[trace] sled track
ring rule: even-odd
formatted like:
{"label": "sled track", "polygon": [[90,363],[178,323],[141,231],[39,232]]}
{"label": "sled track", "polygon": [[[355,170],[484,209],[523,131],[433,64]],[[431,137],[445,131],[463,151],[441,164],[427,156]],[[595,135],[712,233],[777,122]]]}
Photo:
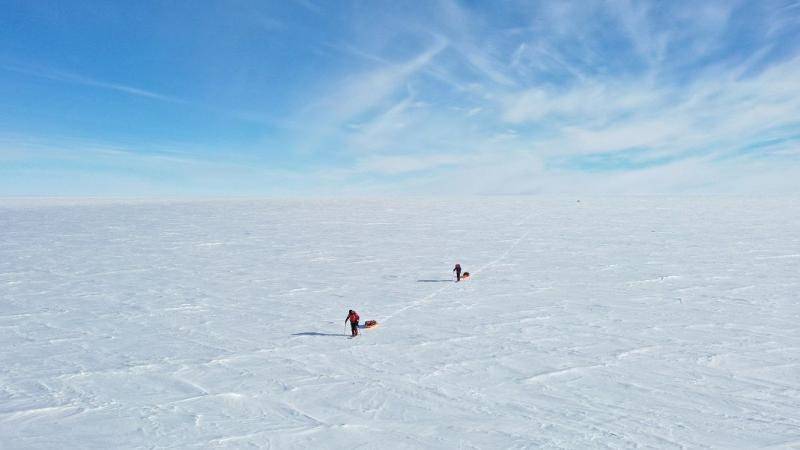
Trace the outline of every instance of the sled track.
{"label": "sled track", "polygon": [[[494,260],[475,270],[473,273],[479,273],[495,265],[503,260],[524,240],[528,237],[532,230],[528,230],[514,242],[512,243],[504,253]],[[521,222],[516,226],[520,226],[526,224],[530,215]]]}
{"label": "sled track", "polygon": [[[417,300],[397,310],[391,314],[383,318],[380,322],[386,322],[394,316],[407,310],[415,308],[428,302],[444,291],[453,287],[455,283],[447,284],[428,295]],[[476,274],[485,271],[503,260],[524,240],[528,237],[532,230],[529,230],[524,233],[515,241],[497,258],[473,271],[472,274]],[[533,213],[531,213],[515,226],[520,226],[526,224]]]}

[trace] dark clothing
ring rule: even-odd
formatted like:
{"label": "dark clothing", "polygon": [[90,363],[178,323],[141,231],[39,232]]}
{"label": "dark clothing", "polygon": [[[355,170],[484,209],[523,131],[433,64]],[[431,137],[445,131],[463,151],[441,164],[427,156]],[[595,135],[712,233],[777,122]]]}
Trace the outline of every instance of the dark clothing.
{"label": "dark clothing", "polygon": [[351,322],[351,336],[357,336],[358,334],[358,322]]}
{"label": "dark clothing", "polygon": [[461,275],[461,269],[462,271],[460,264],[456,264],[454,269],[453,270],[455,273],[456,271],[457,281],[460,281]]}

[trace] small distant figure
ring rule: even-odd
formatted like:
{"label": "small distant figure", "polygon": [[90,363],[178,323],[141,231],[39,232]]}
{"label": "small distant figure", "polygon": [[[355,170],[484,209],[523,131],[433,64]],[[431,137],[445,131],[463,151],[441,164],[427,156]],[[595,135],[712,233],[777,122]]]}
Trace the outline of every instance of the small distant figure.
{"label": "small distant figure", "polygon": [[353,310],[349,310],[348,315],[344,322],[350,321],[351,327],[351,337],[354,337],[358,335],[358,326],[360,318],[358,314]]}
{"label": "small distant figure", "polygon": [[461,275],[462,269],[459,263],[457,263],[454,268],[453,270],[456,274],[457,280],[456,279],[457,282],[461,280]]}

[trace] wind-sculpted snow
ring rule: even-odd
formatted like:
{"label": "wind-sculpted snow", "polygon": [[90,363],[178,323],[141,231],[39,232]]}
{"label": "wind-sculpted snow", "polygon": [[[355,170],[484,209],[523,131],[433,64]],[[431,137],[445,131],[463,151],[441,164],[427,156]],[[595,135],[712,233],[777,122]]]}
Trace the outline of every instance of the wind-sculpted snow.
{"label": "wind-sculpted snow", "polygon": [[[0,448],[258,447],[263,448],[789,448],[800,445],[800,211],[796,199],[654,198],[614,199],[480,199],[470,200],[126,202],[0,201]],[[381,325],[351,340],[344,321],[350,307]],[[450,270],[457,261],[474,276],[468,281],[453,284]]]}

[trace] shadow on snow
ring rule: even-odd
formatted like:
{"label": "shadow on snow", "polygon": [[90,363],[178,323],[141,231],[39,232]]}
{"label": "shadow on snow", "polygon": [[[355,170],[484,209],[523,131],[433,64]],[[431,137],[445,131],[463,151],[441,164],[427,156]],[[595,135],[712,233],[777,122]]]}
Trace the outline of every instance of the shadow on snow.
{"label": "shadow on snow", "polygon": [[451,279],[419,279],[421,280],[417,280],[417,282],[452,282],[455,280]]}
{"label": "shadow on snow", "polygon": [[334,336],[338,337],[345,336],[350,336],[342,333],[340,334],[323,333],[317,332],[302,332],[300,333],[295,333],[291,335],[296,336]]}

